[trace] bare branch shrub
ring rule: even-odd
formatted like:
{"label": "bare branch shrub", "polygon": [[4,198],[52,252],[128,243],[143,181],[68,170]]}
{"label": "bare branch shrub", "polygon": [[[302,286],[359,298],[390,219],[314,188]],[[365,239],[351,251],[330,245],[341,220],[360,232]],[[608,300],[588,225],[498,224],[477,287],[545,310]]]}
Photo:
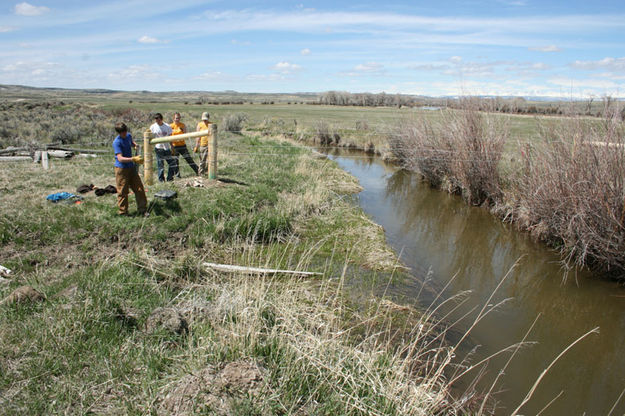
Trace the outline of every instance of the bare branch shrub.
{"label": "bare branch shrub", "polygon": [[498,167],[508,132],[507,126],[492,116],[478,112],[478,102],[466,98],[462,110],[444,113],[442,119],[437,122],[425,117],[402,123],[397,130],[388,140],[393,153],[405,168],[421,173],[433,186],[440,187],[444,184],[450,192],[459,192],[471,204],[481,204],[487,201],[498,201],[501,197],[500,181]]}
{"label": "bare branch shrub", "polygon": [[440,134],[440,126],[433,123],[423,117],[412,120],[404,120],[388,138],[389,146],[394,156],[405,169],[418,172],[433,186],[438,187],[451,175],[451,159],[453,150],[452,143],[443,141],[449,137]]}
{"label": "bare branch shrub", "polygon": [[315,141],[318,141],[322,145],[328,145],[332,143],[333,138],[333,134],[330,129],[329,125],[325,121],[321,120],[315,123],[314,128],[314,133]]}
{"label": "bare branch shrub", "polygon": [[501,197],[500,181],[498,167],[508,135],[508,128],[502,118],[493,116],[488,113],[479,112],[478,108],[485,105],[476,99],[464,99],[463,104],[463,111],[443,113],[441,134],[448,136],[444,142],[453,144],[453,156],[451,160],[451,170],[453,178],[457,181],[466,200],[473,204],[481,204],[486,201],[498,201]]}
{"label": "bare branch shrub", "polygon": [[355,123],[355,129],[358,130],[369,130],[369,124],[367,120],[363,119],[364,120],[357,120]]}
{"label": "bare branch shrub", "polygon": [[613,111],[614,116],[603,123],[590,123],[579,118],[570,120],[550,129],[546,129],[543,134],[544,144],[528,147],[522,155],[525,168],[517,183],[522,215],[517,215],[519,223],[541,239],[559,245],[566,265],[593,265],[607,271],[625,269],[625,183],[625,130],[620,118],[620,111]]}
{"label": "bare branch shrub", "polygon": [[233,132],[237,133],[241,133],[244,124],[249,118],[246,113],[239,112],[237,113],[232,113],[226,114],[223,118],[223,127],[225,131]]}

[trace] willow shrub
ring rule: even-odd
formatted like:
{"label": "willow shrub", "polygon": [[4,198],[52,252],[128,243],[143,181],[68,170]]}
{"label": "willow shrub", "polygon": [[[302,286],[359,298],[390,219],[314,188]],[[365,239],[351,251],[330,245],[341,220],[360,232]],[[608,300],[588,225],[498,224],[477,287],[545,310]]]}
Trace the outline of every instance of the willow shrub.
{"label": "willow shrub", "polygon": [[447,188],[450,192],[459,193],[470,203],[478,205],[487,202],[495,202],[501,199],[500,180],[498,166],[508,134],[508,130],[504,119],[477,111],[479,102],[471,99],[464,99],[462,110],[443,112],[441,118],[431,119],[425,117],[403,122],[389,140],[390,146],[394,155],[407,169],[419,172],[434,186]]}
{"label": "willow shrub", "polygon": [[525,170],[519,175],[516,192],[523,214],[517,217],[522,226],[541,239],[550,241],[559,247],[567,265],[586,265],[595,266],[606,271],[625,270],[625,129],[619,117],[614,117],[594,124],[580,118],[564,120],[559,124],[542,132],[542,139],[537,145],[527,146],[521,155]]}

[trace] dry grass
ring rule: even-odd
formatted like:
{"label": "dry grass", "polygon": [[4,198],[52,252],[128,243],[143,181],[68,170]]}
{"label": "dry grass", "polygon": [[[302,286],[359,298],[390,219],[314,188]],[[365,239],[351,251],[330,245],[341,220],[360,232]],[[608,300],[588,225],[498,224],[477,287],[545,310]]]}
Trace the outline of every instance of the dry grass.
{"label": "dry grass", "polygon": [[[443,409],[449,412],[455,405],[449,394],[442,368],[452,361],[433,324],[425,320],[429,317],[408,308],[389,308],[390,302],[383,302],[366,311],[356,312],[345,301],[343,290],[344,276],[321,281],[283,279],[277,276],[236,274],[227,276],[207,273],[178,297],[175,306],[189,316],[191,332],[202,339],[203,323],[211,322],[211,335],[206,338],[200,350],[189,350],[189,361],[182,372],[172,374],[165,383],[161,396],[171,395],[186,374],[205,374],[206,363],[213,363],[217,357],[227,357],[226,361],[233,363],[253,356],[265,375],[249,400],[261,414],[298,414],[312,412],[316,414],[429,415]],[[272,263],[263,252],[249,245],[245,257],[250,264]],[[388,330],[400,315],[403,323],[403,338],[409,343],[398,345],[397,340],[388,336]],[[225,395],[214,383],[203,386],[198,394]],[[194,398],[186,397],[176,403],[181,408],[188,408]],[[297,263],[293,269],[307,270],[307,263]],[[279,257],[291,257],[290,253],[281,253]]]}

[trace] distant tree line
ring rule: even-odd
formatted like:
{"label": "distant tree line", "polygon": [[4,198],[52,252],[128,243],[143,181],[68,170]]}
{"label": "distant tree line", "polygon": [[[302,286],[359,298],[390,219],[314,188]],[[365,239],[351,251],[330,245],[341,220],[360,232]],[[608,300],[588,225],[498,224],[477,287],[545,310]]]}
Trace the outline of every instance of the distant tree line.
{"label": "distant tree line", "polygon": [[387,94],[383,92],[375,94],[373,93],[351,93],[343,91],[327,91],[319,95],[317,104],[326,105],[353,106],[373,107],[380,106],[411,106],[418,105],[417,99],[411,96],[399,94]]}
{"label": "distant tree line", "polygon": [[[586,100],[568,101],[536,101],[528,100],[522,97],[471,97],[474,106],[478,111],[507,113],[513,114],[550,115],[583,115],[601,117],[610,117],[618,115],[625,120],[625,109],[620,102],[609,96],[604,96],[600,100],[596,100],[592,97]],[[347,106],[378,107],[383,106],[408,107],[431,106],[458,109],[465,108],[463,102],[466,97],[457,98],[451,97],[432,97],[414,96],[402,94],[370,93],[353,93],[342,91],[328,91],[318,95],[317,101],[309,102],[307,104]]]}

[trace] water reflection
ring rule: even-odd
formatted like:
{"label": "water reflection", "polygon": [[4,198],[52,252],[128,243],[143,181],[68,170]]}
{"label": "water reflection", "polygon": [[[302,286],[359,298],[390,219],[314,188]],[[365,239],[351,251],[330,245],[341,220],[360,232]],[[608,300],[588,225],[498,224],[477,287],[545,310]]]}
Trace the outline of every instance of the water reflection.
{"label": "water reflection", "polygon": [[[467,205],[457,197],[431,189],[415,175],[385,165],[376,158],[359,155],[355,157],[335,157],[341,166],[359,179],[364,189],[358,197],[359,203],[374,220],[385,228],[388,241],[401,255],[402,261],[414,270],[416,280],[394,288],[396,295],[406,298],[416,297],[421,285],[420,278],[430,269],[432,278],[438,288],[444,287],[452,276],[457,275],[447,290],[448,296],[467,290],[473,290],[469,303],[458,314],[476,305],[482,306],[503,278],[508,275],[496,294],[494,302],[511,297],[503,306],[483,320],[473,331],[469,348],[478,345],[476,361],[521,340],[537,317],[538,321],[529,339],[538,343],[522,351],[507,370],[501,386],[505,391],[497,395],[503,407],[500,414],[507,414],[519,404],[537,377],[566,346],[590,329],[599,326],[602,333],[590,337],[570,350],[552,369],[543,380],[531,403],[523,408],[522,414],[536,414],[562,391],[562,395],[542,414],[551,415],[575,414],[602,415],[608,413],[625,387],[625,361],[622,352],[625,348],[625,291],[614,283],[598,279],[587,272],[581,271],[564,283],[557,256],[545,246],[534,242],[526,235],[492,217],[487,211]],[[489,364],[491,374],[485,378],[487,386],[508,357],[503,356]],[[625,403],[618,403],[612,414],[624,414]],[[433,299],[424,295],[414,301],[427,305]],[[471,322],[462,322],[466,329]]]}

